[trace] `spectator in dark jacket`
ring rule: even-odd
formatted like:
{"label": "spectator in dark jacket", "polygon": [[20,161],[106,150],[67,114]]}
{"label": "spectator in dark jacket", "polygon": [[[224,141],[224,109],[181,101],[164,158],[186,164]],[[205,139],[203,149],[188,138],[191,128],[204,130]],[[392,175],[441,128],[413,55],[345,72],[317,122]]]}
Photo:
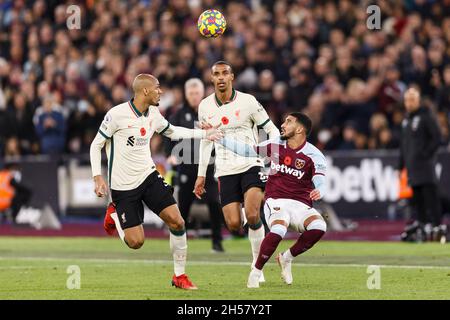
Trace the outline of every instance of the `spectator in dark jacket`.
{"label": "spectator in dark jacket", "polygon": [[419,224],[423,229],[427,237],[432,237],[432,232],[437,235],[440,231],[441,216],[437,177],[435,168],[436,166],[436,156],[441,140],[441,135],[437,122],[429,110],[421,105],[420,94],[417,89],[411,88],[406,91],[404,98],[404,103],[407,113],[402,125],[402,129],[400,155],[400,169],[406,168],[408,176],[408,183],[413,189],[413,200],[417,212],[417,216]]}
{"label": "spectator in dark jacket", "polygon": [[44,99],[43,105],[37,109],[34,118],[35,128],[40,141],[41,149],[42,153],[47,154],[59,154],[64,151],[65,143],[65,137],[66,125],[64,117],[60,107],[54,101],[52,95],[47,95]]}

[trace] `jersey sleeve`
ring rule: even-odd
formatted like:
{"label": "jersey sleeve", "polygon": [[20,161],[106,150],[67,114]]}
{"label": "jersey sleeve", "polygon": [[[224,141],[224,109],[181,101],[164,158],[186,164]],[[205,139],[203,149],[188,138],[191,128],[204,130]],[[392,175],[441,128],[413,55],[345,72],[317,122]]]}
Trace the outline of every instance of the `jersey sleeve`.
{"label": "jersey sleeve", "polygon": [[114,134],[117,130],[118,126],[116,116],[112,114],[111,109],[105,116],[101,124],[97,134],[91,144],[90,149],[90,158],[92,173],[93,177],[101,175],[101,151],[105,144],[107,140],[111,139]]}
{"label": "jersey sleeve", "polygon": [[111,110],[109,111],[108,111],[103,120],[98,131],[102,137],[103,136],[106,139],[110,139],[117,130],[118,127],[117,122],[116,116],[112,114]]}
{"label": "jersey sleeve", "polygon": [[270,122],[270,119],[266,111],[262,105],[253,97],[252,100],[251,119],[252,117],[253,122],[257,125],[258,129],[261,129]]}
{"label": "jersey sleeve", "polygon": [[325,176],[327,168],[326,158],[325,157],[322,153],[318,152],[312,156],[313,164],[313,174],[311,175],[320,175]]}
{"label": "jersey sleeve", "polygon": [[170,124],[168,120],[163,117],[165,116],[162,115],[157,107],[154,107],[154,114],[152,114],[153,119],[151,121],[151,128],[159,134],[162,135],[169,129],[171,125]]}
{"label": "jersey sleeve", "polygon": [[262,105],[255,99],[257,98],[252,97],[253,102],[251,111],[251,118],[256,125],[258,129],[263,129],[268,135],[270,139],[274,139],[280,137],[280,133],[277,127],[273,123],[270,119],[266,111]]}

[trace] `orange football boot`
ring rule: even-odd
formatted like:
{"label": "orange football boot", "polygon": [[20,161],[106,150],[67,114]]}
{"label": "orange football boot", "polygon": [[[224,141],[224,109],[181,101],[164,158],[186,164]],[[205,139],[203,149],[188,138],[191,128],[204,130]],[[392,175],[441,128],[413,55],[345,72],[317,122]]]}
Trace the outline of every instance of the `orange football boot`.
{"label": "orange football boot", "polygon": [[112,217],[111,218],[111,214],[115,212],[116,210],[115,206],[113,202],[111,202],[108,206],[106,212],[104,220],[104,228],[106,232],[110,235],[113,235],[116,228],[115,223]]}
{"label": "orange football boot", "polygon": [[189,279],[186,274],[183,274],[179,276],[178,277],[174,275],[172,279],[172,286],[174,286],[181,289],[190,290],[196,290],[198,289],[197,286],[192,283]]}

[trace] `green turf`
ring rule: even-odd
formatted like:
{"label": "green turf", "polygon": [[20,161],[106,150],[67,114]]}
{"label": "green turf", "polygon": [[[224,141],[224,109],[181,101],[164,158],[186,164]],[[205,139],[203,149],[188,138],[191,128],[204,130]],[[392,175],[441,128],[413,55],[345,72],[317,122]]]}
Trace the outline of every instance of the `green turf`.
{"label": "green turf", "polygon": [[[247,239],[232,239],[224,241],[225,254],[210,253],[210,240],[190,240],[187,273],[199,287],[198,291],[188,292],[170,287],[170,281],[173,270],[168,240],[148,240],[142,248],[136,251],[126,248],[118,239],[104,238],[38,238],[0,237],[0,299],[126,299],[282,299],[450,299],[450,257],[448,245],[368,242],[342,242],[322,241],[308,252],[297,258],[293,267],[294,283],[290,286],[283,284],[280,278],[279,269],[273,260],[264,268],[266,282],[258,289],[246,289],[246,282],[250,266],[250,245]],[[381,289],[369,290],[367,286],[367,265],[381,265]],[[66,285],[69,275],[66,268],[71,265],[78,265],[81,271],[81,289],[68,290]],[[283,241],[280,250],[287,248],[293,241]]]}

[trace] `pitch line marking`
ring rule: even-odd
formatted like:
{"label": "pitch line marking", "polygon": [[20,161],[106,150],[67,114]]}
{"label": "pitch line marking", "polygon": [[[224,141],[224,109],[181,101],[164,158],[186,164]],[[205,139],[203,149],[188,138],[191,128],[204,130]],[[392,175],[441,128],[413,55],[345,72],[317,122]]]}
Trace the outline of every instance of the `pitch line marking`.
{"label": "pitch line marking", "polygon": [[[50,257],[0,257],[0,260],[36,261],[73,261],[73,260],[89,262],[108,263],[106,264],[92,265],[95,266],[109,266],[110,263],[123,264],[135,263],[136,264],[172,264],[174,260],[152,260],[130,259],[105,259],[83,258],[72,258]],[[376,265],[381,268],[402,269],[426,269],[449,270],[450,266],[438,266],[404,265],[385,265],[372,263],[370,264],[336,264],[322,263],[324,264],[316,263],[293,263],[293,266],[302,267],[343,267],[366,268],[370,265]],[[188,260],[187,265],[219,265],[242,266],[251,266],[250,262],[213,261],[204,261]],[[22,266],[13,266],[9,267],[5,266],[0,266],[0,269],[9,268],[22,268]],[[23,266],[23,268],[36,268],[41,266],[28,266],[30,267]],[[268,265],[276,265],[276,262],[269,262]]]}

